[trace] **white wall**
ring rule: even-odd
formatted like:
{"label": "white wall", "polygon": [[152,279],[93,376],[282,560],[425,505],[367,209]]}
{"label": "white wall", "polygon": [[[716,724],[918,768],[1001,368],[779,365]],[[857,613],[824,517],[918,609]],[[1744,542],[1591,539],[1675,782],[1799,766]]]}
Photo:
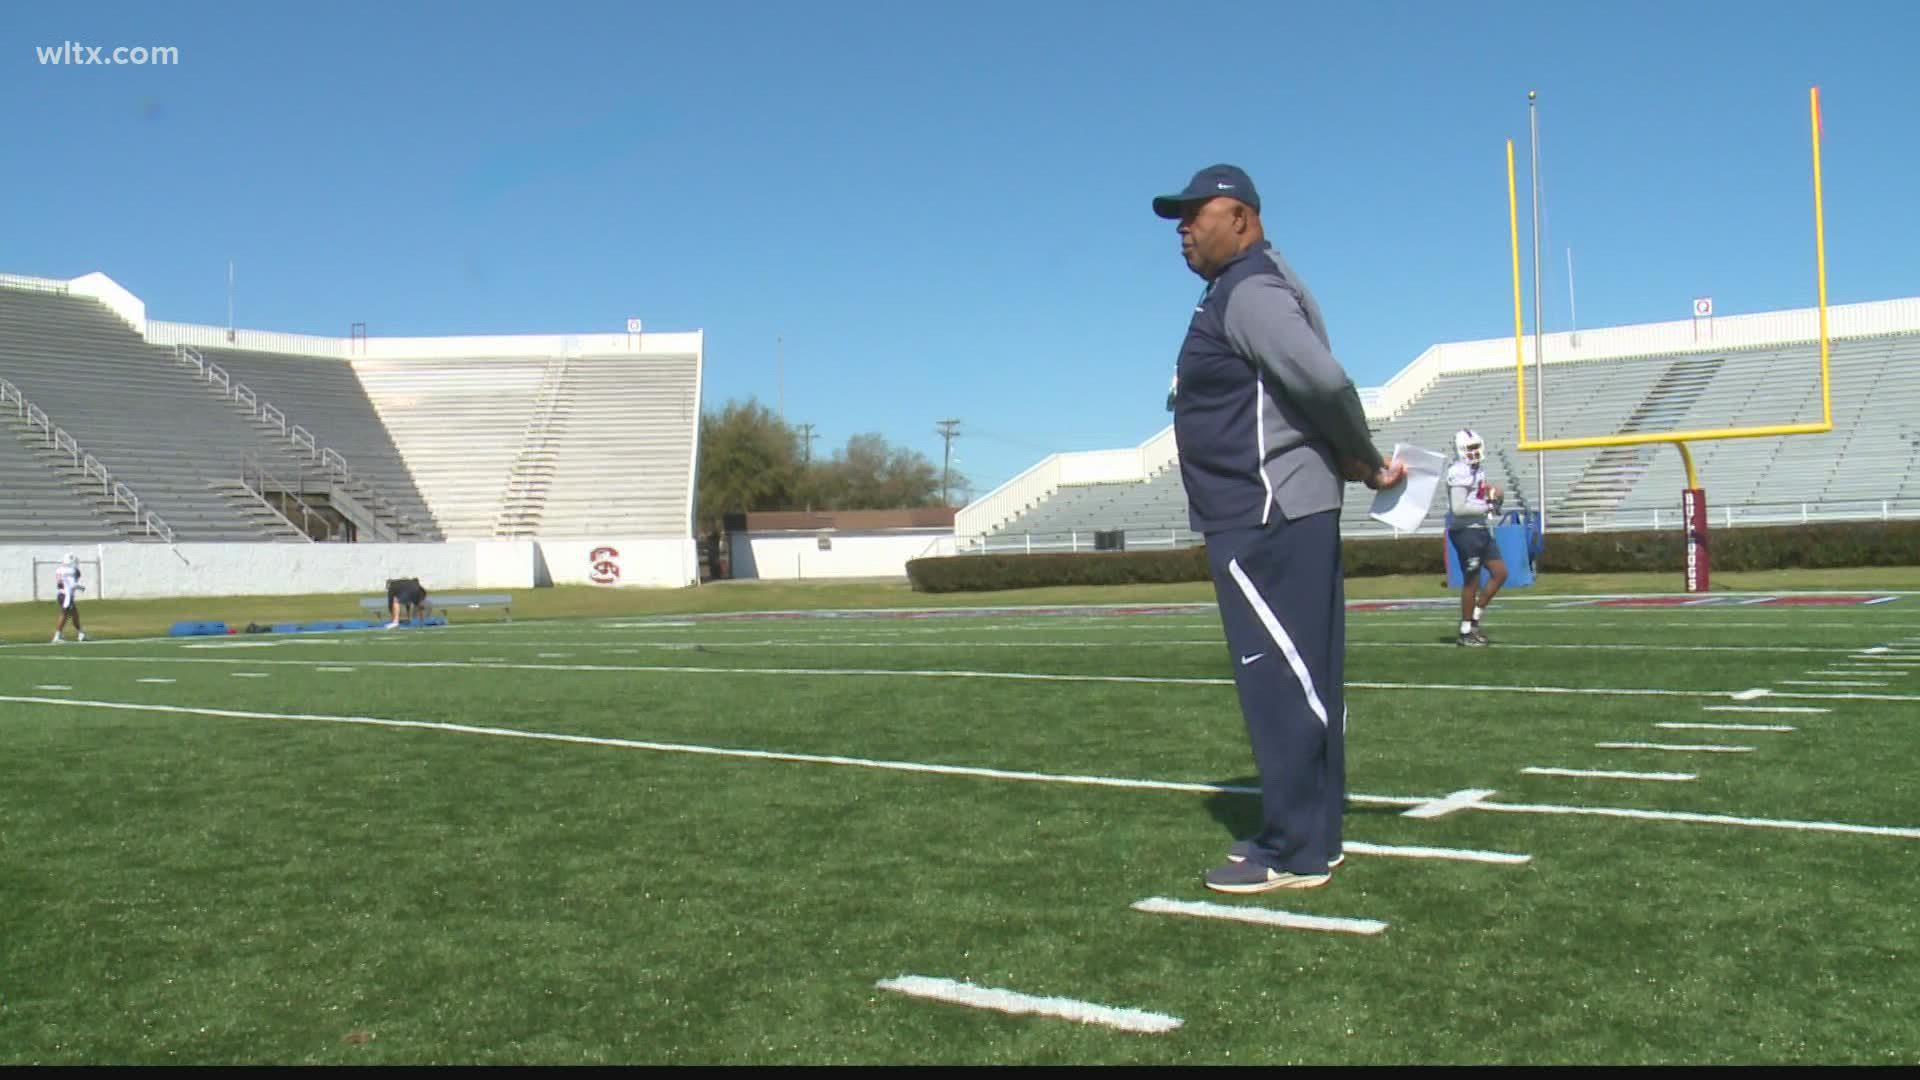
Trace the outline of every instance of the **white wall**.
{"label": "white wall", "polygon": [[619,586],[677,587],[698,584],[697,548],[692,538],[614,538],[589,541],[538,541],[538,547],[548,578],[553,585],[593,584],[610,587]]}
{"label": "white wall", "polygon": [[78,295],[99,295],[152,344],[257,350],[285,354],[365,360],[521,358],[533,356],[593,357],[602,356],[701,355],[704,332],[652,332],[642,335],[616,334],[502,335],[477,336],[340,338],[236,328],[229,340],[227,328],[144,318],[144,305],[102,275],[88,275],[103,281],[83,288],[79,278],[69,288]]}
{"label": "white wall", "polygon": [[[384,595],[384,582],[391,577],[418,577],[432,591],[481,588],[524,589],[533,587],[533,541],[491,541],[421,544],[184,543],[173,547],[157,543],[118,543],[88,546],[20,545],[0,546],[0,603],[34,600],[33,561],[58,562],[68,550],[84,561],[99,560],[99,573],[88,572],[83,600],[250,595],[298,595],[357,591]],[[39,598],[50,599],[52,565],[40,567]]]}
{"label": "white wall", "polygon": [[[613,563],[620,571],[609,583],[627,586],[676,587],[698,584],[697,550],[692,539],[652,538],[581,541],[458,541],[436,544],[185,543],[172,548],[160,543],[117,543],[101,545],[0,545],[0,604],[35,600],[34,561],[40,559],[38,599],[51,600],[53,564],[72,551],[82,563],[87,591],[82,600],[344,593],[383,594],[387,578],[418,577],[432,593],[478,589],[523,590],[546,584],[563,585],[596,584],[594,563]],[[601,548],[613,549],[618,555],[590,558]]]}
{"label": "white wall", "polygon": [[69,295],[93,297],[115,312],[136,331],[144,335],[146,331],[146,319],[144,303],[105,274],[96,272],[71,280],[68,284]]}
{"label": "white wall", "polygon": [[732,577],[785,580],[860,577],[906,577],[906,563],[912,559],[955,554],[955,540],[952,531],[941,529],[863,533],[830,533],[830,550],[820,550],[817,532],[733,532],[728,535]]}

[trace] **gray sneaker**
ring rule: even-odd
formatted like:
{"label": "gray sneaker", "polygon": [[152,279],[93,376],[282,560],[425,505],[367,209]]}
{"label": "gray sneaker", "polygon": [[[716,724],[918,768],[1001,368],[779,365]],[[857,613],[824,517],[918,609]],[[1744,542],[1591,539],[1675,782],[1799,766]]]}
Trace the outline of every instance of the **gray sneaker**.
{"label": "gray sneaker", "polygon": [[1476,629],[1467,633],[1458,634],[1457,645],[1465,647],[1487,647],[1491,642],[1480,632]]}
{"label": "gray sneaker", "polygon": [[1285,888],[1296,889],[1314,888],[1330,883],[1331,874],[1301,874],[1275,869],[1249,861],[1230,861],[1206,873],[1204,880],[1205,886],[1213,891],[1236,894],[1250,894]]}
{"label": "gray sneaker", "polygon": [[[1251,855],[1254,846],[1251,840],[1242,840],[1236,842],[1231,846],[1227,857],[1230,862],[1244,862]],[[1344,863],[1344,853],[1333,856],[1329,861],[1329,870],[1336,869]]]}

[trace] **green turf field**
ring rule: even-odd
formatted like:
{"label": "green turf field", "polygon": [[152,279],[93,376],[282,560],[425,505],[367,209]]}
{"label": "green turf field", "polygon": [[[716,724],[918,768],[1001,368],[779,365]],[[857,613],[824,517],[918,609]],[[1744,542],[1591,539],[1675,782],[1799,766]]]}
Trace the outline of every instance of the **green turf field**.
{"label": "green turf field", "polygon": [[[496,622],[486,615],[431,630],[167,639],[116,638],[112,603],[87,608],[94,642],[47,645],[39,608],[8,612],[0,671],[0,1063],[165,1063],[1907,1063],[1920,1056],[1915,930],[1920,914],[1920,594],[1871,605],[1595,606],[1542,590],[1505,597],[1487,622],[1494,649],[1458,650],[1446,607],[1357,610],[1349,617],[1349,860],[1326,889],[1233,899],[1206,892],[1199,877],[1255,819],[1251,767],[1217,619],[1201,590],[1074,593],[1168,610],[723,618],[642,609]],[[905,975],[1153,1015],[1171,1029],[1154,1033],[922,999],[878,985]],[[1154,899],[1384,923],[1376,934],[1297,929],[1137,910]],[[705,590],[711,608],[800,607],[776,592]],[[980,602],[980,597],[918,598],[878,588],[856,608]],[[150,632],[172,612],[123,604],[117,630]],[[233,617],[215,601],[179,617]]]}

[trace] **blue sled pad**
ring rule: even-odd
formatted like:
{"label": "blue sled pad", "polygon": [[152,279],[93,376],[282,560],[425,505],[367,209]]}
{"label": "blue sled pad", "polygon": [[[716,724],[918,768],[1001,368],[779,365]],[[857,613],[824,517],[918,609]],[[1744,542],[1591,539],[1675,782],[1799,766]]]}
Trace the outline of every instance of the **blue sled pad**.
{"label": "blue sled pad", "polygon": [[225,622],[184,621],[173,624],[169,631],[169,636],[224,636],[228,632]]}

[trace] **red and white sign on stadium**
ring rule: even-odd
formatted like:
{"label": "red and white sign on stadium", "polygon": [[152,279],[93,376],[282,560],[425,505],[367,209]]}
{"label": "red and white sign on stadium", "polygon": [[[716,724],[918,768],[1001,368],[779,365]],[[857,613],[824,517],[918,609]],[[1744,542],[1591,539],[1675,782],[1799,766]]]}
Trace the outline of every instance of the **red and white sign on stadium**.
{"label": "red and white sign on stadium", "polygon": [[1713,301],[1711,297],[1700,297],[1693,300],[1693,314],[1695,318],[1707,318],[1713,316]]}

